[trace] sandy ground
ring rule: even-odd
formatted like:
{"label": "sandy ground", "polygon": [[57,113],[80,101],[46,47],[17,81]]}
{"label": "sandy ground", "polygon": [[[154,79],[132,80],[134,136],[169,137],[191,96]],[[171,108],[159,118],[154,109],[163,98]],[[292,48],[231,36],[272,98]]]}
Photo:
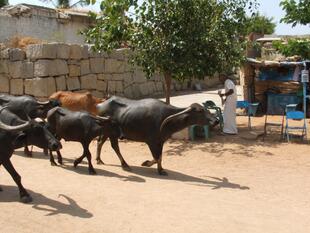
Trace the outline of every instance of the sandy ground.
{"label": "sandy ground", "polygon": [[[32,204],[23,204],[18,201],[18,190],[8,173],[1,167],[0,174],[0,183],[4,190],[0,195],[0,233],[37,232],[102,232],[107,233],[150,232],[163,233],[174,232],[179,233],[183,232],[200,233],[210,232],[293,233],[310,233],[310,203],[309,199],[310,187],[310,162],[309,145],[297,143],[280,143],[273,137],[267,137],[265,141],[257,140],[247,140],[240,137],[248,132],[245,126],[246,118],[238,117],[240,136],[215,136],[209,141],[186,142],[182,141],[169,141],[164,148],[163,164],[169,174],[167,177],[158,176],[155,168],[146,168],[139,166],[143,161],[151,158],[149,150],[143,143],[121,142],[120,146],[125,158],[132,168],[132,172],[123,171],[115,154],[108,143],[104,145],[102,156],[107,165],[94,165],[98,175],[89,176],[86,162],[76,169],[72,167],[73,159],[80,155],[82,150],[80,144],[69,142],[63,142],[64,167],[52,167],[46,157],[37,148],[33,158],[25,158],[19,149],[11,159],[23,179],[23,184],[30,192],[34,200]],[[91,143],[91,152],[95,155],[96,143]],[[253,124],[262,123],[262,118],[255,118]]]}
{"label": "sandy ground", "polygon": [[[265,141],[244,139],[248,133],[245,117],[238,117],[240,135],[227,137],[214,135],[209,141],[198,140],[194,142],[174,141],[170,140],[164,146],[163,165],[169,175],[165,177],[157,175],[156,167],[146,168],[139,166],[144,161],[152,157],[145,144],[126,141],[119,142],[124,157],[132,168],[131,172],[123,171],[116,155],[112,150],[108,142],[103,147],[102,155],[105,165],[97,165],[93,159],[94,166],[98,174],[94,176],[89,175],[86,162],[82,164],[75,170],[72,165],[73,161],[83,151],[79,143],[63,142],[64,166],[52,167],[40,149],[35,149],[34,158],[24,158],[22,150],[17,150],[12,159],[16,169],[21,174],[23,183],[34,199],[31,204],[23,204],[19,202],[18,189],[8,173],[1,166],[0,173],[0,184],[4,190],[0,194],[0,233],[36,232],[45,233],[53,232],[76,233],[127,233],[132,232],[155,233],[227,233],[310,233],[310,203],[309,199],[310,189],[310,160],[309,145],[297,142],[287,143],[277,141],[278,135],[267,137]],[[254,118],[253,123],[257,131],[262,127],[263,118]],[[89,147],[95,156],[96,142]]]}

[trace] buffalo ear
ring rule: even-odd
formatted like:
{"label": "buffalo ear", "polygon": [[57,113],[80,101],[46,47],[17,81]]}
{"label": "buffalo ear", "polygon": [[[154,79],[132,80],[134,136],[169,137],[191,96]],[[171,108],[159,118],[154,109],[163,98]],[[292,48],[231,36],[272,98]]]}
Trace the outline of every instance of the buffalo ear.
{"label": "buffalo ear", "polygon": [[54,107],[61,106],[61,102],[59,100],[55,99],[50,99],[50,103],[52,107]]}
{"label": "buffalo ear", "polygon": [[27,135],[24,133],[19,133],[16,137],[13,142],[12,141],[14,147],[21,147],[25,145],[26,145],[27,141],[26,138],[27,140]]}

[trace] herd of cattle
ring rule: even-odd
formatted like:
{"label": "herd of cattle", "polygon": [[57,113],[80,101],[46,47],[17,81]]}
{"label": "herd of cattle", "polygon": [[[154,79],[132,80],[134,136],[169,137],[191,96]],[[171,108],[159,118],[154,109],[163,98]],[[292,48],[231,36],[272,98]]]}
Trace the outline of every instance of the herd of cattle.
{"label": "herd of cattle", "polygon": [[50,96],[49,101],[41,102],[30,96],[15,96],[4,94],[0,95],[0,163],[10,174],[19,188],[21,202],[27,203],[33,200],[21,183],[21,178],[11,163],[10,159],[15,149],[23,147],[26,155],[32,156],[27,146],[33,145],[43,149],[45,154],[49,153],[51,165],[56,165],[52,152],[56,150],[58,163],[62,164],[61,145],[60,140],[81,142],[83,149],[83,154],[73,162],[75,167],[86,157],[88,161],[89,174],[95,174],[91,159],[91,154],[88,146],[93,139],[98,138],[97,154],[96,159],[98,164],[103,163],[100,157],[102,145],[109,138],[112,147],[119,158],[123,169],[130,170],[120,151],[118,141],[120,139],[125,139],[147,143],[154,160],[142,162],[142,166],[151,166],[156,163],[159,175],[167,175],[161,166],[163,144],[172,134],[190,125],[196,124],[200,125],[215,124],[216,118],[199,104],[193,104],[187,108],[178,108],[155,99],[132,100],[115,96],[105,99],[101,99],[94,97],[89,93],[57,92]]}

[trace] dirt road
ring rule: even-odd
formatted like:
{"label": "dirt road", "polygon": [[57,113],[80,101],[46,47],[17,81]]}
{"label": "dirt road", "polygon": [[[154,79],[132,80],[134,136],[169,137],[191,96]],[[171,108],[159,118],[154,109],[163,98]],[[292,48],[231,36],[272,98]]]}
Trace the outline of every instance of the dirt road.
{"label": "dirt road", "polygon": [[[25,158],[22,151],[17,151],[11,160],[21,175],[24,186],[28,189],[34,200],[32,204],[23,204],[18,201],[18,191],[13,181],[6,171],[1,166],[0,173],[0,184],[4,190],[0,194],[0,233],[24,233],[31,232],[50,233],[54,232],[73,233],[139,233],[204,233],[208,232],[217,233],[305,233],[310,232],[310,160],[309,145],[294,143],[280,143],[269,138],[265,142],[247,140],[237,136],[227,137],[215,136],[209,141],[186,142],[180,141],[169,141],[164,148],[163,166],[169,174],[167,177],[158,176],[155,168],[144,168],[139,165],[151,156],[145,144],[130,142],[121,142],[120,147],[125,159],[132,168],[132,172],[123,171],[115,154],[108,143],[104,144],[102,156],[107,165],[94,165],[98,175],[89,176],[86,162],[76,169],[72,167],[73,160],[81,154],[82,149],[80,145],[72,142],[63,143],[64,166],[52,167],[46,157],[38,149],[33,158]],[[91,152],[95,155],[96,143],[91,143]],[[247,119],[238,118],[239,126]],[[261,122],[261,119],[254,119],[254,122]]]}

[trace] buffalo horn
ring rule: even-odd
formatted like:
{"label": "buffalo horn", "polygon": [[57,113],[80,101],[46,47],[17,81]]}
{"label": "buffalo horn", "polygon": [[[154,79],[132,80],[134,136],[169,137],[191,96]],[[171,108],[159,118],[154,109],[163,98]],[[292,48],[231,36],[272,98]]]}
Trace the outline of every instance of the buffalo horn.
{"label": "buffalo horn", "polygon": [[104,117],[96,115],[97,116],[92,115],[91,117],[92,117],[97,120],[102,121],[106,121],[111,119],[108,117]]}
{"label": "buffalo horn", "polygon": [[49,100],[45,101],[38,101],[37,99],[37,103],[41,105],[46,105],[50,103],[50,101]]}
{"label": "buffalo horn", "polygon": [[160,127],[160,131],[162,131],[163,127],[172,119],[178,116],[188,112],[191,110],[191,107],[189,107],[184,110],[178,113],[171,115],[166,118],[165,118]]}
{"label": "buffalo horn", "polygon": [[[12,132],[15,131],[22,131],[27,129],[30,128],[31,124],[31,122],[29,121],[17,126],[11,126],[4,123],[0,120],[0,129],[1,129]],[[7,109],[7,106],[0,108],[0,114],[6,107]]]}
{"label": "buffalo horn", "polygon": [[197,103],[193,103],[192,105],[191,103],[191,106],[178,113],[168,116],[162,123],[160,127],[160,131],[162,131],[163,127],[170,121],[174,118],[190,111],[193,109],[197,110],[195,111],[203,110],[203,107],[201,105]]}

